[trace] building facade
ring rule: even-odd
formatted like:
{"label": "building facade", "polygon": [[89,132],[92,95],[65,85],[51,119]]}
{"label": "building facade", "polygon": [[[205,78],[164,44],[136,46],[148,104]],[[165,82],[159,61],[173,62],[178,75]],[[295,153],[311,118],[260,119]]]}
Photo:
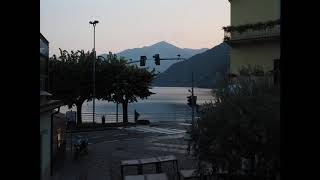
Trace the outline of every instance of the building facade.
{"label": "building facade", "polygon": [[54,132],[56,131],[54,128],[54,116],[59,111],[53,111],[63,105],[62,101],[56,100],[52,100],[49,98],[51,95],[48,91],[48,78],[49,80],[48,72],[49,50],[49,43],[44,36],[40,32],[40,179],[45,180],[50,179],[52,172],[52,166],[54,154],[54,149],[53,145],[55,141]]}
{"label": "building facade", "polygon": [[[232,48],[230,55],[230,73],[233,74],[238,75],[241,68],[248,65],[252,67],[259,66],[264,69],[265,72],[276,72],[280,71],[280,18],[280,0],[228,0],[231,4],[231,26],[224,27],[225,34],[224,41],[229,44]],[[274,78],[275,80],[279,79],[277,74]]]}

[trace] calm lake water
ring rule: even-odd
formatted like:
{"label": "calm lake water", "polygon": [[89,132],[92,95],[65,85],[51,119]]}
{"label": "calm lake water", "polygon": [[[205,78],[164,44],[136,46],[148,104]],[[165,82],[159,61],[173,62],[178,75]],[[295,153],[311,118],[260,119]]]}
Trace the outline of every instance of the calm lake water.
{"label": "calm lake water", "polygon": [[[187,91],[192,88],[184,87],[154,87],[149,91],[156,93],[152,95],[146,99],[142,100],[138,100],[138,102],[130,103],[128,107],[128,111],[129,121],[133,121],[134,117],[134,110],[136,110],[140,115],[139,119],[147,119],[152,122],[173,121],[185,121],[191,120],[191,108],[187,104],[187,98],[191,93]],[[116,121],[116,104],[111,102],[106,101],[102,101],[96,100],[96,105],[95,110],[97,114],[96,117],[96,122],[101,122],[101,116],[104,114],[106,117],[106,121]],[[198,88],[194,88],[194,93],[197,98],[197,104],[201,104],[212,101],[214,99],[211,93],[211,89]],[[83,121],[92,121],[92,101],[90,102],[85,102],[82,107],[83,117]],[[119,104],[118,109],[119,116],[118,117],[120,123],[122,120],[122,106],[123,105]],[[62,107],[60,112],[65,113],[69,109],[66,107]],[[75,106],[71,110],[76,111]]]}

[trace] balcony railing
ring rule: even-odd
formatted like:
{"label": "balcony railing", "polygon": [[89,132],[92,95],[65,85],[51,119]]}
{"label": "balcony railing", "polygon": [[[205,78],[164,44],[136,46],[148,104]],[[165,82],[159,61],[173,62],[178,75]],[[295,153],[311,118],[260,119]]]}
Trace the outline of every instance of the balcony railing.
{"label": "balcony railing", "polygon": [[[236,27],[228,27],[224,28],[224,41],[233,43],[237,42],[241,42],[249,40],[264,40],[268,39],[279,38],[280,36],[280,22],[278,21],[274,21],[270,23],[278,23],[271,26],[266,26],[261,28],[257,28],[255,24],[250,27],[244,27],[247,25],[244,25]],[[240,32],[239,27],[241,27],[241,31]],[[238,30],[235,29],[239,28],[238,29]]]}

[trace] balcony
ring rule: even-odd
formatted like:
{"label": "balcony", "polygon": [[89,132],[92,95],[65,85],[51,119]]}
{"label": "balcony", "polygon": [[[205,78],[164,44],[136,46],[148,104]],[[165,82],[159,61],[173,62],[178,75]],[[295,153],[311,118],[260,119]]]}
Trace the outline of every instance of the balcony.
{"label": "balcony", "polygon": [[236,26],[234,26],[224,27],[224,42],[228,43],[230,45],[239,44],[237,43],[253,42],[258,41],[273,40],[280,39],[280,20],[275,20],[277,21],[271,21],[263,23],[251,24]]}

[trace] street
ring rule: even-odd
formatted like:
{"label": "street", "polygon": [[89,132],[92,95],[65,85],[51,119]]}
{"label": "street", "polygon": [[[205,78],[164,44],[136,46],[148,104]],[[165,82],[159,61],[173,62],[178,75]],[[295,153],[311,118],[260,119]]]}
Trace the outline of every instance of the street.
{"label": "street", "polygon": [[[64,164],[55,171],[53,179],[58,180],[71,179],[75,179],[76,177],[85,176],[89,179],[107,179],[109,180],[120,179],[120,161],[125,160],[147,158],[168,155],[174,155],[177,157],[180,169],[193,168],[195,165],[194,161],[191,156],[187,156],[187,142],[183,139],[185,132],[184,126],[174,123],[176,124],[161,124],[154,126],[140,126],[100,131],[76,133],[72,134],[72,138],[78,135],[87,136],[89,140],[89,154],[80,158],[79,160],[73,160],[72,157],[71,146],[70,142],[71,134],[68,134],[67,141],[67,155],[66,160],[61,164]],[[169,175],[170,179],[176,179],[173,172],[172,168],[164,166],[164,171]],[[148,165],[144,167],[144,173],[154,173],[154,168]],[[136,169],[134,167],[126,169],[125,174],[137,174]]]}

